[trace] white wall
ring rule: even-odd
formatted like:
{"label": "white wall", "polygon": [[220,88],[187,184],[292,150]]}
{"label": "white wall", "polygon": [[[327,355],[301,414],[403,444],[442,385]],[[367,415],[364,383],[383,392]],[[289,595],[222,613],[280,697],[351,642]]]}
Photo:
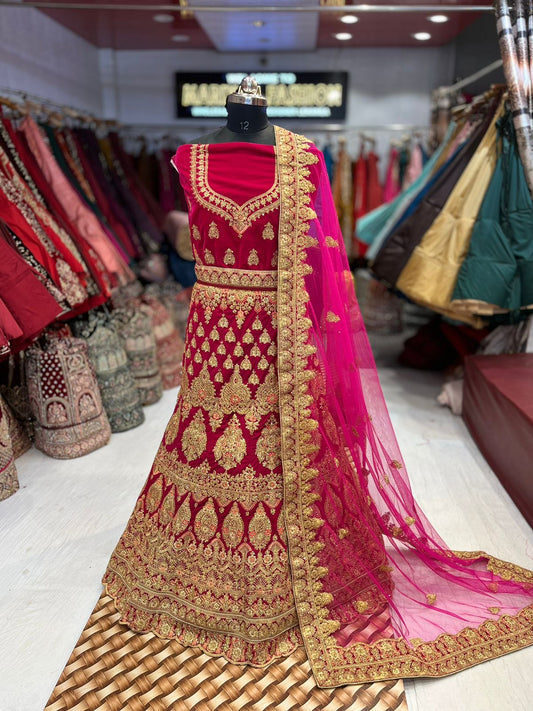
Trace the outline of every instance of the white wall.
{"label": "white wall", "polygon": [[102,98],[100,86],[98,49],[35,9],[31,8],[0,7],[0,94],[2,88],[21,90],[101,115],[102,111]]}
{"label": "white wall", "polygon": [[[312,71],[345,70],[350,74],[349,99],[346,127],[377,125],[395,123],[428,125],[430,116],[430,95],[433,88],[452,82],[455,57],[453,45],[434,48],[391,48],[325,49],[310,53],[283,53],[267,56],[267,67],[260,63],[260,55],[237,53],[223,55],[213,51],[169,50],[136,52],[130,51],[116,51],[114,65],[106,59],[108,85],[111,72],[115,75],[115,95],[108,94],[108,101],[114,103],[118,111],[118,119],[125,124],[179,124],[174,117],[174,72],[179,71],[214,71],[305,70]],[[185,140],[201,134],[223,121],[198,121],[197,128],[183,128],[178,131]],[[286,126],[305,133],[305,123],[287,122]],[[375,134],[381,143],[388,142],[391,136],[376,130]],[[357,132],[347,132],[354,149],[357,142]],[[312,137],[320,138],[320,133],[313,132]]]}

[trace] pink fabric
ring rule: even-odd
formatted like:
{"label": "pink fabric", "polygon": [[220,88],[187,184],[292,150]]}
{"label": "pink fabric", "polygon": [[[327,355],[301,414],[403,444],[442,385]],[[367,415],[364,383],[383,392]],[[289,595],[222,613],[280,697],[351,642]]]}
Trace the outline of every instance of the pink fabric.
{"label": "pink fabric", "polygon": [[[319,185],[310,195],[317,217],[310,222],[308,234],[317,240],[319,248],[308,248],[306,286],[308,298],[309,342],[316,347],[316,354],[308,358],[314,397],[310,407],[311,417],[320,423],[312,435],[314,448],[307,442],[305,452],[318,475],[309,482],[316,500],[310,514],[323,522],[315,536],[322,549],[318,554],[319,565],[327,569],[321,591],[332,597],[328,607],[330,618],[339,624],[336,639],[341,647],[369,639],[368,614],[385,615],[385,622],[373,638],[403,638],[410,647],[414,637],[431,642],[443,633],[454,634],[505,614],[514,615],[533,602],[532,585],[502,578],[487,567],[487,554],[475,553],[469,560],[458,557],[447,547],[415,501],[387,409],[370,346],[356,298],[323,159],[320,154],[319,173],[309,179]],[[331,237],[338,246],[332,250]]]}
{"label": "pink fabric", "polygon": [[404,178],[402,186],[403,191],[407,190],[418,178],[421,174],[423,169],[423,157],[421,145],[416,144],[411,152],[410,160]]}
{"label": "pink fabric", "polygon": [[384,202],[388,202],[394,199],[400,193],[399,170],[399,151],[395,148],[391,148],[384,187]]}
{"label": "pink fabric", "polygon": [[96,217],[85,204],[62,172],[45,142],[36,123],[31,117],[27,116],[21,124],[21,130],[24,134],[35,159],[39,164],[56,196],[61,203],[68,217],[76,226],[79,232],[91,247],[95,250],[110,274],[114,275],[118,283],[125,284],[134,279],[133,273],[113,245]]}

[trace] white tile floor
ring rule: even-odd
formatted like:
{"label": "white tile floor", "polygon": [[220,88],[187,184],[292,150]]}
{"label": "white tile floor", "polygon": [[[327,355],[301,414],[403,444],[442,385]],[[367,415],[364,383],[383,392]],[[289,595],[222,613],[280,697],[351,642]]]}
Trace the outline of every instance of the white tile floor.
{"label": "white tile floor", "polygon": [[[130,432],[114,435],[108,446],[84,458],[68,461],[53,460],[33,449],[17,461],[21,491],[0,504],[0,615],[0,711],[42,711],[69,656],[101,592],[100,580],[111,552],[126,523],[151,464],[176,398],[176,391],[167,391],[160,402],[146,409],[146,424]],[[483,550],[533,569],[533,534],[472,442],[461,419],[435,404],[441,376],[395,368],[388,359],[382,359],[381,376],[390,411],[417,497],[426,513],[451,547],[462,550]],[[409,711],[531,711],[533,707],[533,647],[444,679],[406,682]]]}

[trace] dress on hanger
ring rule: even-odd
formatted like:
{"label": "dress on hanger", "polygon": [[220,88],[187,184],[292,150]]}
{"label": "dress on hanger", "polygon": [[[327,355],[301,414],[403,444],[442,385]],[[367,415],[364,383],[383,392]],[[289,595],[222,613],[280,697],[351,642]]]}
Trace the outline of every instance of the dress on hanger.
{"label": "dress on hanger", "polygon": [[174,160],[190,206],[189,218],[198,279],[192,293],[181,391],[152,468],[126,528],[112,556],[103,581],[125,623],[138,632],[152,632],[242,664],[265,666],[304,643],[317,683],[324,687],[399,677],[442,676],[533,643],[533,573],[481,553],[457,553],[448,549],[415,503],[387,411],[355,296],[323,157],[307,139],[277,127],[276,146],[239,143],[181,145]]}

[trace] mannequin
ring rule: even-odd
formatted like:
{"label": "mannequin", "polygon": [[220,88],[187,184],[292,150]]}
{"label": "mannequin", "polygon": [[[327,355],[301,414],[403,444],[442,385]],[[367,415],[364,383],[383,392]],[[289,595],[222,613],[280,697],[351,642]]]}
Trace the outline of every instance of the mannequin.
{"label": "mannequin", "polygon": [[212,132],[190,141],[194,144],[205,144],[235,142],[246,142],[267,145],[275,145],[275,139],[274,126],[270,123],[266,114],[267,100],[261,95],[261,89],[254,78],[248,75],[242,81],[237,91],[229,95],[226,100],[226,108],[228,115],[226,126],[221,127]]}

